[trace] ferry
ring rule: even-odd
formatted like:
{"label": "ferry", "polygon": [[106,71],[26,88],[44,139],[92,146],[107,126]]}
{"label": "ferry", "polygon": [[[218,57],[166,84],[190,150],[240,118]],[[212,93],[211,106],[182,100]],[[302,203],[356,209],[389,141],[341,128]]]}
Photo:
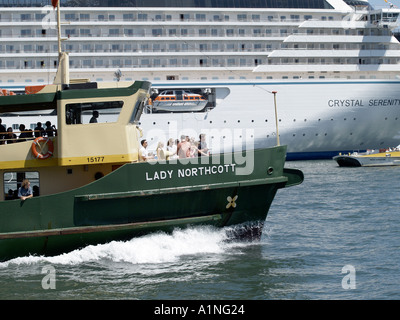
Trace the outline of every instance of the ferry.
{"label": "ferry", "polygon": [[[330,158],[337,154],[370,148],[378,149],[388,145],[398,145],[400,137],[399,125],[400,117],[400,44],[394,34],[398,27],[400,10],[394,5],[382,0],[382,6],[374,8],[365,0],[228,1],[181,1],[137,0],[131,3],[112,0],[101,0],[94,2],[86,0],[61,0],[63,11],[60,18],[65,25],[62,31],[63,50],[70,53],[70,66],[71,78],[84,79],[89,77],[97,82],[142,80],[152,82],[152,89],[159,91],[186,90],[203,94],[206,89],[207,106],[199,110],[156,110],[147,106],[139,122],[152,149],[161,141],[165,143],[170,138],[176,139],[182,134],[197,138],[201,134],[206,134],[208,144],[214,152],[239,150],[243,144],[248,148],[261,148],[273,146],[276,140],[275,112],[272,92],[277,92],[279,131],[281,143],[288,145],[287,160]],[[58,66],[55,15],[49,0],[0,0],[0,87],[16,92],[24,92],[24,87],[51,83]],[[38,122],[56,121],[55,116],[24,113],[19,115],[0,115],[4,124],[17,130],[21,124],[33,129]],[[112,121],[104,117],[98,121]]]}
{"label": "ferry", "polygon": [[[0,112],[39,111],[53,111],[57,116],[57,131],[32,138],[1,135],[0,145],[0,261],[27,255],[54,255],[92,244],[102,243],[114,240],[123,240],[154,231],[170,231],[174,228],[205,224],[217,227],[239,226],[236,236],[251,236],[256,238],[261,235],[262,227],[274,197],[279,189],[300,184],[304,178],[300,170],[284,168],[287,147],[279,145],[273,147],[234,153],[214,154],[210,156],[141,162],[139,156],[141,133],[138,123],[150,96],[151,82],[145,81],[100,83],[69,79],[69,55],[60,50],[59,69],[52,85],[47,85],[35,93],[27,94],[0,96]],[[110,112],[117,115],[114,121],[106,123],[85,120],[83,113]]]}
{"label": "ferry", "polygon": [[400,166],[400,145],[399,147],[386,149],[374,150],[368,150],[365,152],[355,152],[347,154],[340,154],[332,158],[338,163],[339,167],[364,167],[387,166]]}

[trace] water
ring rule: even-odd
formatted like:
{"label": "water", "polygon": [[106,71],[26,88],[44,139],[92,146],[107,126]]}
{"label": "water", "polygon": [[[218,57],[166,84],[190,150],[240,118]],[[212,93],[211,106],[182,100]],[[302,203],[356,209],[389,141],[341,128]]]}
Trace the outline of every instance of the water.
{"label": "water", "polygon": [[302,185],[279,191],[268,216],[261,242],[250,243],[227,240],[226,230],[201,227],[176,231],[172,234],[153,234],[123,242],[112,242],[104,245],[92,246],[54,257],[24,257],[0,263],[0,299],[118,299],[161,300],[190,299],[227,300],[246,299],[257,300],[278,299],[400,299],[400,279],[399,274],[400,250],[400,167],[374,168],[339,168],[334,161],[306,161],[302,162],[288,162],[286,166],[302,169],[306,178]]}

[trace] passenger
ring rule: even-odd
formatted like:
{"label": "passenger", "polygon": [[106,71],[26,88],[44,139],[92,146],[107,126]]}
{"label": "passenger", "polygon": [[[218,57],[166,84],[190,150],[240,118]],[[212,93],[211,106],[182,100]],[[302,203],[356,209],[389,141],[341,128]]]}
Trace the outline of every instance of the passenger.
{"label": "passenger", "polygon": [[208,154],[208,149],[207,144],[205,138],[206,135],[204,134],[200,134],[199,137],[198,147],[199,153],[198,151],[198,156],[207,156]]}
{"label": "passenger", "polygon": [[198,157],[198,155],[199,149],[198,151],[196,140],[195,142],[193,137],[190,142],[190,151],[189,149],[190,156],[188,157],[195,158],[193,157]]}
{"label": "passenger", "polygon": [[20,124],[19,128],[20,134],[17,142],[21,142],[26,141],[29,136],[29,132],[27,130],[26,132],[25,126],[24,124]]}
{"label": "passenger", "polygon": [[165,160],[166,158],[165,152],[164,149],[164,144],[161,142],[159,142],[157,146],[156,152],[157,154],[157,159],[160,160]]}
{"label": "passenger", "polygon": [[33,138],[34,137],[32,129],[27,129],[27,137],[29,138]]}
{"label": "passenger", "polygon": [[154,156],[148,152],[147,148],[148,144],[145,138],[141,142],[142,147],[140,148],[139,153],[139,161],[148,161],[154,159]]}
{"label": "passenger", "polygon": [[11,189],[9,189],[7,194],[6,195],[5,200],[13,200],[14,198],[14,191]]}
{"label": "passenger", "polygon": [[28,179],[24,179],[22,182],[21,186],[18,190],[18,196],[21,200],[25,200],[33,197],[33,192],[31,186],[30,188],[30,183]]}
{"label": "passenger", "polygon": [[37,126],[35,127],[34,132],[35,137],[40,137],[45,135],[45,131],[43,127],[42,128],[42,124],[41,122],[37,122]]}
{"label": "passenger", "polygon": [[17,138],[17,137],[13,132],[12,128],[10,126],[7,130],[6,141],[7,144],[15,143]]}
{"label": "passenger", "polygon": [[6,134],[7,136],[6,129],[2,124],[2,120],[0,117],[0,145],[5,143],[6,142],[2,139],[5,139]]}
{"label": "passenger", "polygon": [[171,138],[170,138],[167,143],[167,150],[168,156],[167,160],[172,159],[176,159],[178,158],[177,153],[177,143],[174,142],[178,141],[179,143],[179,141],[177,138],[175,141]]}
{"label": "passenger", "polygon": [[89,122],[90,123],[96,123],[98,122],[97,119],[99,116],[99,112],[95,110],[94,109],[92,116],[92,117]]}
{"label": "passenger", "polygon": [[190,156],[190,143],[187,139],[188,137],[184,135],[182,135],[181,138],[181,142],[178,144],[177,149],[177,153],[179,158],[186,158]]}
{"label": "passenger", "polygon": [[48,121],[44,124],[46,125],[46,129],[45,130],[48,137],[54,137],[52,136],[57,135],[57,131],[55,126],[50,124],[52,123],[49,121]]}

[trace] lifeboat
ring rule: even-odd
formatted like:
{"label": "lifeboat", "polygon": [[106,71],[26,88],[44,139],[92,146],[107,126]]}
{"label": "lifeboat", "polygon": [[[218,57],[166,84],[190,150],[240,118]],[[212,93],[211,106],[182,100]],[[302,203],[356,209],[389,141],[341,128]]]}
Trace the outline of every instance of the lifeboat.
{"label": "lifeboat", "polygon": [[163,90],[153,101],[153,111],[174,112],[188,112],[201,111],[207,105],[208,101],[202,95],[194,93],[190,91],[186,90]]}

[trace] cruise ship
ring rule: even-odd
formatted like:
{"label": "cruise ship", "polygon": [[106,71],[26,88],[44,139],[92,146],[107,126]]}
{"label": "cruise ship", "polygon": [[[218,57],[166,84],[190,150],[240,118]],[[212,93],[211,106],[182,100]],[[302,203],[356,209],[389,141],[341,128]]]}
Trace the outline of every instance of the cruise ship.
{"label": "cruise ship", "polygon": [[[198,140],[200,134],[205,134],[209,149],[213,152],[265,147],[281,144],[288,145],[287,160],[331,158],[341,152],[397,146],[400,142],[400,44],[393,33],[398,27],[400,10],[394,5],[383,0],[381,8],[375,9],[365,0],[125,0],[61,0],[62,48],[70,57],[71,84],[90,80],[95,82],[145,80],[152,82],[152,93],[140,124],[151,149],[155,149],[159,141],[166,143],[169,138],[178,139],[184,135]],[[53,82],[58,64],[56,13],[49,0],[0,0],[0,85],[5,95],[9,91],[19,94]],[[13,128],[15,133],[21,124],[33,129],[38,121],[43,122],[55,120],[54,113],[45,114],[0,114],[4,126]],[[190,105],[180,101],[168,102],[170,109],[158,108],[152,103],[160,95],[167,97],[166,92],[184,92],[208,101],[202,108],[191,109]],[[101,110],[97,121],[110,122],[116,120],[105,110]]]}

